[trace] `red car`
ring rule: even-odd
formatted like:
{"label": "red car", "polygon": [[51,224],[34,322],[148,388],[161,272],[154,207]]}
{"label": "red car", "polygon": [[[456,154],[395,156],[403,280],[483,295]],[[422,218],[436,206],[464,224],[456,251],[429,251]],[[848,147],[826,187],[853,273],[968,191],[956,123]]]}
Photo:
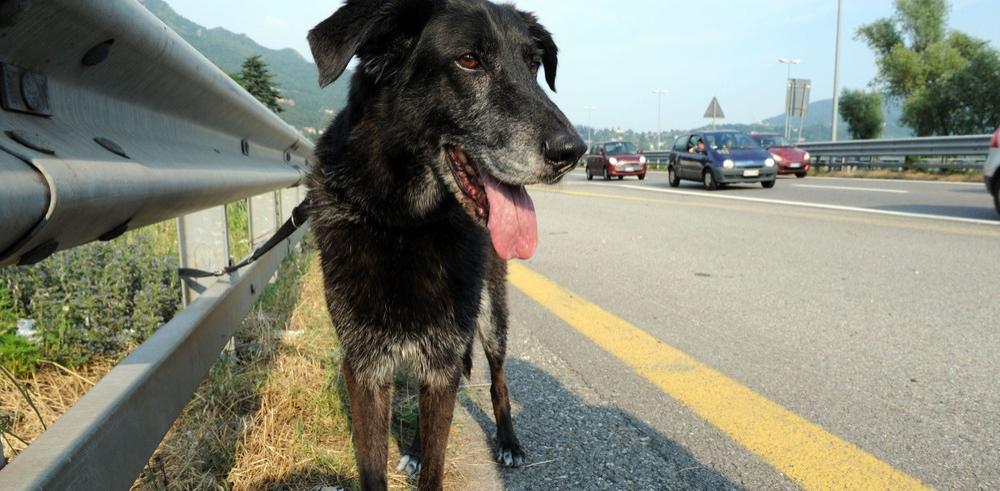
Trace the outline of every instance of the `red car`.
{"label": "red car", "polygon": [[648,167],[646,157],[641,154],[636,145],[630,142],[619,142],[596,143],[586,157],[586,174],[588,180],[592,180],[594,176],[602,176],[606,181],[616,176],[620,181],[626,176],[636,176],[641,180],[645,179]]}
{"label": "red car", "polygon": [[805,178],[810,170],[810,155],[806,151],[788,144],[783,137],[775,133],[752,133],[751,138],[761,146],[769,151],[774,159],[778,169],[778,174],[793,174],[800,178]]}

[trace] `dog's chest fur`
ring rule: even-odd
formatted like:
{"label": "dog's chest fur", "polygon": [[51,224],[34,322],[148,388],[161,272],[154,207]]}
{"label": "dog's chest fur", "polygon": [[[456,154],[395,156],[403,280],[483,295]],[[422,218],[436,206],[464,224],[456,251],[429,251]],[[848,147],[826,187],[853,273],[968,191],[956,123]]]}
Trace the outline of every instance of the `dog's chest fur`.
{"label": "dog's chest fur", "polygon": [[327,202],[314,216],[316,239],[320,246],[328,307],[347,356],[356,370],[372,376],[373,380],[387,380],[399,365],[408,364],[423,378],[434,380],[442,371],[453,372],[455,367],[467,364],[488,277],[487,270],[493,255],[488,233],[470,221],[460,207],[445,213],[440,219],[412,228],[394,228],[372,223],[352,213],[332,195],[327,194],[319,200]]}

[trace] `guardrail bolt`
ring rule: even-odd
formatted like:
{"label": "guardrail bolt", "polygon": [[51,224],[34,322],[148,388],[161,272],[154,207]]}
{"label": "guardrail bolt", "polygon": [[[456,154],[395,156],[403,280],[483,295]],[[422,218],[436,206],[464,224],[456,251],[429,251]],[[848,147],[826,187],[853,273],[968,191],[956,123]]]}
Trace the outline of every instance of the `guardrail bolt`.
{"label": "guardrail bolt", "polygon": [[0,27],[10,27],[16,25],[20,20],[23,15],[31,6],[31,0],[0,0]]}
{"label": "guardrail bolt", "polygon": [[51,148],[52,146],[43,138],[40,135],[19,130],[9,130],[4,133],[13,140],[23,146],[41,153],[50,155],[54,155],[55,151]]}
{"label": "guardrail bolt", "polygon": [[84,56],[81,63],[85,66],[95,66],[105,61],[110,54],[111,47],[115,43],[115,39],[110,39],[91,48]]}
{"label": "guardrail bolt", "polygon": [[97,137],[93,139],[97,143],[102,147],[110,152],[120,156],[127,159],[131,159],[127,154],[122,147],[115,142],[107,138],[101,137]]}
{"label": "guardrail bolt", "polygon": [[284,160],[286,163],[291,162],[292,157],[291,153],[286,151],[284,154]]}
{"label": "guardrail bolt", "polygon": [[22,74],[21,83],[21,93],[24,101],[28,108],[33,111],[43,113],[47,113],[49,109],[48,98],[47,78],[41,75],[31,72],[26,72]]}
{"label": "guardrail bolt", "polygon": [[249,156],[250,152],[250,144],[248,140],[244,139],[242,140],[241,141],[241,150],[244,156]]}

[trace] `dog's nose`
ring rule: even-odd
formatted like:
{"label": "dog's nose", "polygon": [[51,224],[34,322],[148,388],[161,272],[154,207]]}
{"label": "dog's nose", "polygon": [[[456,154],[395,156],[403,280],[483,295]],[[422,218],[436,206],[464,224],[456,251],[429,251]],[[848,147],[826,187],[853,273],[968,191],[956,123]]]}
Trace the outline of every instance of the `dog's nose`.
{"label": "dog's nose", "polygon": [[586,152],[587,148],[585,143],[575,132],[563,130],[556,133],[544,142],[544,155],[548,161],[560,164],[576,163],[582,155]]}

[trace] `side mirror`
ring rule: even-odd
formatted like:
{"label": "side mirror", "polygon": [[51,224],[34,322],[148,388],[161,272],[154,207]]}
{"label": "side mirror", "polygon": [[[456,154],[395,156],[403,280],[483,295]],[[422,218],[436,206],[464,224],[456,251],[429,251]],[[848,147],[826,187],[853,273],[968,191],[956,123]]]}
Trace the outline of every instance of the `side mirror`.
{"label": "side mirror", "polygon": [[637,153],[639,155],[643,155],[643,150],[641,149],[639,149]]}

